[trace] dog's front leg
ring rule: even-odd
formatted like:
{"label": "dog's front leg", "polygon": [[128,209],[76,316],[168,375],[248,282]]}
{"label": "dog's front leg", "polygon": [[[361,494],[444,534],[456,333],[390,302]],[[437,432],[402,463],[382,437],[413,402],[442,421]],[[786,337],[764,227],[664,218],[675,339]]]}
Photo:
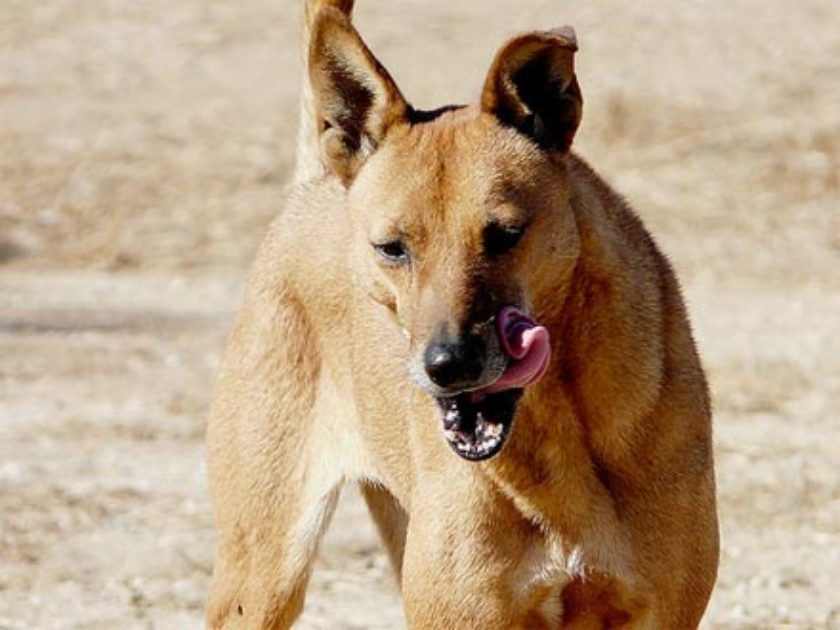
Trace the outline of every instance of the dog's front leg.
{"label": "dog's front leg", "polygon": [[329,484],[313,483],[304,477],[303,482],[293,480],[296,475],[287,473],[257,481],[243,491],[253,493],[246,500],[219,508],[219,550],[208,603],[208,627],[213,628],[288,629],[301,612],[312,563],[320,539],[332,514],[338,498],[340,483]]}
{"label": "dog's front leg", "polygon": [[557,618],[559,598],[556,590],[533,579],[534,558],[539,555],[540,535],[536,528],[521,517],[508,500],[476,472],[475,465],[451,458],[452,467],[443,474],[424,472],[412,498],[403,569],[403,590],[405,610],[409,627],[413,629],[479,628],[483,630],[521,628],[535,629],[548,628]]}
{"label": "dog's front leg", "polygon": [[208,625],[212,628],[289,628],[300,612],[311,567],[319,540],[333,511],[343,477],[342,440],[338,439],[336,406],[326,401],[326,389],[319,380],[320,357],[306,341],[313,335],[301,305],[265,290],[253,292],[232,334],[218,383],[208,429],[208,464],[218,532],[218,555],[208,602]]}

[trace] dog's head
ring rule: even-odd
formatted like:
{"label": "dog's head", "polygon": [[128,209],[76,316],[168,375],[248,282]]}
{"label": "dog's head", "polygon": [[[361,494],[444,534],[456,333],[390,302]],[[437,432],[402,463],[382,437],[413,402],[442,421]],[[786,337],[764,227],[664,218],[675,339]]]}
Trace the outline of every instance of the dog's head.
{"label": "dog's head", "polygon": [[[573,66],[576,43],[572,29],[524,34],[506,42],[492,62],[479,104],[422,112],[413,109],[340,10],[324,9],[313,24],[309,63],[310,77],[320,122],[321,159],[348,189],[348,207],[354,227],[356,266],[371,298],[386,307],[411,341],[410,371],[416,383],[439,401],[446,436],[454,450],[467,459],[483,459],[497,453],[507,437],[524,380],[509,379],[510,387],[495,386],[515,364],[500,313],[514,314],[522,330],[556,313],[579,252],[579,238],[569,201],[565,159],[581,117],[581,98]],[[547,333],[541,351],[548,353]]]}

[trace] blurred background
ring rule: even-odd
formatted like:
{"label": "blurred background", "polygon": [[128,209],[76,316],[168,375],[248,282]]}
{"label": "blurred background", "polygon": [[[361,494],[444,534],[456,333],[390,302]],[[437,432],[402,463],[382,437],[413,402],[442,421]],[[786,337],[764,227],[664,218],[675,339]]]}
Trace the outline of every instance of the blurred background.
{"label": "blurred background", "polygon": [[[250,259],[280,200],[293,161],[300,66],[298,44],[299,2],[287,0],[97,0],[3,0],[0,4],[0,628],[199,628],[215,545],[203,457],[203,430],[214,374]],[[515,31],[574,24],[580,41],[579,72],[586,107],[576,149],[633,203],[679,271],[714,394],[723,555],[719,583],[705,621],[707,628],[840,627],[840,85],[840,5],[834,0],[547,1],[360,0],[356,24],[411,101],[422,108],[475,99],[495,50]],[[346,492],[319,558],[300,628],[399,628],[403,624],[393,579],[356,493]]]}

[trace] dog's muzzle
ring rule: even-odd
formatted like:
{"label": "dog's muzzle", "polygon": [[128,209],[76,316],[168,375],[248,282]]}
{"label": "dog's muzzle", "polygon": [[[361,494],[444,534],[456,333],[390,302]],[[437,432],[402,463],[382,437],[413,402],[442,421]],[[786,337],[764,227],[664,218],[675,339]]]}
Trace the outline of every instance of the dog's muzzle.
{"label": "dog's muzzle", "polygon": [[[550,342],[548,330],[518,308],[509,306],[501,309],[496,317],[496,334],[508,363],[489,384],[435,397],[442,412],[442,425],[444,436],[452,449],[461,457],[473,461],[488,459],[500,451],[510,433],[518,401],[525,387],[535,384],[544,376],[550,362]],[[427,375],[439,387],[473,382],[484,370],[482,347],[477,344],[472,348],[463,345],[459,348],[442,349],[431,346],[424,356]],[[441,377],[441,365],[445,368]]]}

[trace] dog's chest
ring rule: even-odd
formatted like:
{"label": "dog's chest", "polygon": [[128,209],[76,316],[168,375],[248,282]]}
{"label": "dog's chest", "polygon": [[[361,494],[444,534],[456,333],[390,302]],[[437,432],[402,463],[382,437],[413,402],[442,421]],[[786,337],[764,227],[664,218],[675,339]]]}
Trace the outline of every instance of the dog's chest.
{"label": "dog's chest", "polygon": [[582,553],[579,547],[570,547],[558,542],[551,542],[541,539],[533,542],[519,560],[516,570],[511,575],[512,591],[524,601],[534,601],[535,611],[550,624],[559,623],[562,617],[562,592],[566,585],[583,573]]}

